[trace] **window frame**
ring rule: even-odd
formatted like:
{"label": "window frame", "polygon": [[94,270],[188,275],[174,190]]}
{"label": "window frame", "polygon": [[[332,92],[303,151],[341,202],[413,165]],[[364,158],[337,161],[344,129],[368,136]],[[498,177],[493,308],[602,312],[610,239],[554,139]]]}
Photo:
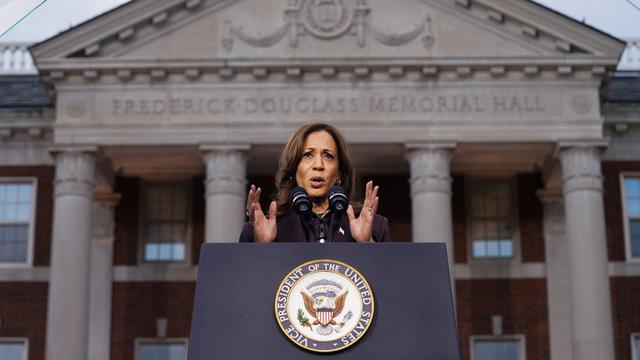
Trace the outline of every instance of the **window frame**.
{"label": "window frame", "polygon": [[629,219],[627,201],[626,196],[627,190],[625,184],[625,178],[637,178],[640,182],[640,172],[622,172],[619,179],[620,183],[622,211],[625,247],[625,256],[627,262],[633,262],[640,263],[640,256],[634,257],[632,255],[631,242],[631,238],[629,224]]}
{"label": "window frame", "polygon": [[185,350],[185,360],[187,359],[188,355],[188,350],[189,338],[134,338],[134,360],[140,360],[140,347],[145,344],[184,344]]}
{"label": "window frame", "polygon": [[26,261],[22,262],[6,262],[0,261],[0,268],[19,268],[30,267],[33,265],[36,221],[37,207],[38,181],[37,177],[0,177],[0,184],[21,184],[28,183],[32,185],[32,205],[29,223],[27,246],[27,254]]}
{"label": "window frame", "polygon": [[470,343],[470,360],[474,360],[474,343],[477,341],[514,341],[514,340],[518,342],[519,360],[526,360],[526,336],[523,334],[511,334],[509,335],[471,335],[469,339]]}
{"label": "window frame", "polygon": [[[519,213],[518,204],[518,187],[517,176],[488,176],[474,175],[474,176],[464,176],[465,188],[465,231],[467,239],[467,255],[468,263],[517,263],[521,262],[520,235]],[[510,257],[494,257],[490,256],[482,257],[475,257],[473,251],[471,204],[471,197],[473,182],[483,181],[508,182],[511,188],[510,200],[511,200],[511,210],[510,218],[512,226],[512,234],[511,238],[513,255]]]}
{"label": "window frame", "polygon": [[23,343],[25,351],[24,350],[23,359],[21,360],[28,360],[29,358],[29,339],[27,338],[13,337],[0,337],[0,344],[5,343]]}
{"label": "window frame", "polygon": [[640,353],[636,353],[634,341],[636,340],[640,342],[640,332],[634,332],[636,333],[632,333],[630,337],[631,345],[631,359],[633,360],[640,359]]}
{"label": "window frame", "polygon": [[[139,216],[138,237],[138,265],[145,267],[184,267],[191,266],[192,261],[193,223],[193,195],[192,182],[188,179],[168,179],[156,180],[154,179],[148,180],[142,179],[139,194],[139,207],[138,212]],[[185,239],[185,259],[181,261],[149,261],[145,260],[145,246],[147,242],[145,236],[145,230],[147,225],[146,210],[146,187],[150,184],[179,184],[184,185],[186,192],[187,201],[186,206],[186,217],[187,221]]]}

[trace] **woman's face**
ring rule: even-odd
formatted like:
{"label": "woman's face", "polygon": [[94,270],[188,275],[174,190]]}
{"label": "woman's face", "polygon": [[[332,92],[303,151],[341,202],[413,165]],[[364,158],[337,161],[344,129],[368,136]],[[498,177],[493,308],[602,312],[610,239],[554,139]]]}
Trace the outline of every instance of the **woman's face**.
{"label": "woman's face", "polygon": [[303,154],[296,171],[296,181],[299,186],[303,187],[311,199],[326,198],[327,194],[329,188],[337,184],[340,179],[337,145],[332,136],[326,130],[321,130],[312,133],[307,136],[304,142],[303,149]]}

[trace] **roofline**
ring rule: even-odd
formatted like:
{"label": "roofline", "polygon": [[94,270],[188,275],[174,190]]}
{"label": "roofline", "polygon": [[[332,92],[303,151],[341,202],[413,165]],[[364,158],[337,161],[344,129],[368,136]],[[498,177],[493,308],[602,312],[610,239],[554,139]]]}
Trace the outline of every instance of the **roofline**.
{"label": "roofline", "polygon": [[627,41],[623,40],[592,25],[582,22],[559,11],[551,8],[545,5],[533,0],[525,0],[528,2],[548,11],[552,12],[562,17],[575,23],[588,28],[592,30],[613,40],[617,41],[622,44],[627,44]]}
{"label": "roofline", "polygon": [[75,30],[80,27],[81,27],[98,19],[107,16],[112,13],[124,8],[137,1],[138,0],[129,0],[122,4],[104,12],[90,18],[76,25],[57,34],[45,39],[41,41],[28,46],[28,50],[31,51],[35,48],[45,43],[55,39]]}

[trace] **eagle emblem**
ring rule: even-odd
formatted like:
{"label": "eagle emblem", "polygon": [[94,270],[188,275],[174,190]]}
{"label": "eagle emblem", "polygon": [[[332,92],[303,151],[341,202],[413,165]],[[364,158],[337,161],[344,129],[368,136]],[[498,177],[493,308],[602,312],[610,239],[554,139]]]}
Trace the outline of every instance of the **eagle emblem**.
{"label": "eagle emblem", "polygon": [[319,325],[315,330],[322,335],[328,335],[332,333],[334,329],[332,325],[336,325],[341,328],[344,324],[344,319],[339,323],[333,319],[340,315],[344,309],[346,298],[348,294],[348,290],[344,290],[343,286],[337,282],[325,279],[321,279],[312,283],[300,292],[304,302],[304,306],[307,312],[314,320],[308,320],[302,319],[301,325],[308,327],[313,331],[313,326]]}

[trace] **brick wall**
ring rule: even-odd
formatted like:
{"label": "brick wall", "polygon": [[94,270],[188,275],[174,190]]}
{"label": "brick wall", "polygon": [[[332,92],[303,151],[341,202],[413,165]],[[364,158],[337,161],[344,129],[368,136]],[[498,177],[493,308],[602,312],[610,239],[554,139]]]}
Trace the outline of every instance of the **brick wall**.
{"label": "brick wall", "polygon": [[115,222],[114,265],[127,265],[132,266],[137,264],[138,234],[139,207],[140,197],[140,188],[141,182],[139,178],[126,178],[120,177],[116,179],[115,192],[121,194],[121,199],[115,210]]}
{"label": "brick wall", "polygon": [[353,198],[357,200],[363,199],[366,182],[372,180],[375,185],[379,186],[379,205],[378,212],[389,219],[390,235],[393,242],[412,242],[412,236],[411,218],[412,218],[409,177],[405,175],[366,175],[362,177],[363,184],[357,188],[361,189],[359,193],[354,194]]}
{"label": "brick wall", "polygon": [[195,177],[192,181],[192,264],[197,265],[199,261],[200,249],[204,241],[205,231],[205,215],[206,209],[204,181],[204,177]]}
{"label": "brick wall", "polygon": [[465,184],[465,179],[463,175],[453,175],[452,192],[452,211],[453,233],[454,243],[455,263],[467,263],[467,243],[466,220],[466,207]]}
{"label": "brick wall", "polygon": [[620,178],[621,173],[626,172],[635,172],[640,173],[640,162],[618,161],[606,161],[602,163],[604,194],[603,192],[608,251],[609,261],[623,261],[626,259],[625,248],[624,223],[624,216]]}
{"label": "brick wall", "polygon": [[[603,161],[602,166],[604,181],[604,191],[603,195],[604,201],[607,242],[608,246],[608,256],[610,261],[625,261],[626,257],[625,248],[624,221],[624,213],[622,200],[621,173],[640,173],[640,162],[628,161]],[[639,304],[640,284],[640,277],[612,277],[610,281],[612,297],[612,305],[614,328],[614,336],[616,359],[631,359],[631,334],[640,332],[640,308]]]}
{"label": "brick wall", "polygon": [[113,289],[112,328],[112,351],[111,360],[130,360],[134,358],[134,339],[139,338],[157,338],[156,319],[165,317],[168,321],[167,337],[174,338],[188,338],[190,333],[190,324],[194,299],[195,282],[115,282]]}
{"label": "brick wall", "polygon": [[631,360],[631,334],[636,333],[640,333],[640,277],[614,277],[610,279],[612,298],[612,302],[614,326],[614,336],[616,359],[625,360]]}
{"label": "brick wall", "polygon": [[[542,181],[539,173],[521,174],[517,175],[516,187],[514,191],[517,198],[517,218],[520,240],[521,257],[523,262],[545,262],[543,224],[543,210],[542,205],[538,199],[536,193],[538,189],[542,188]],[[452,189],[453,193],[452,200],[455,263],[467,263],[468,252],[466,208],[467,202],[465,191],[465,176],[456,174],[453,178]]]}
{"label": "brick wall", "polygon": [[50,262],[52,227],[53,205],[53,183],[55,175],[55,168],[51,166],[25,166],[23,167],[0,167],[0,177],[32,177],[37,179],[36,217],[35,222],[33,264],[35,266],[49,266]]}
{"label": "brick wall", "polygon": [[549,343],[546,281],[542,279],[491,279],[489,280],[457,280],[456,289],[460,348],[462,360],[470,360],[470,335],[492,335],[492,316],[503,316],[503,335],[525,335],[527,360],[547,360],[550,356]]}
{"label": "brick wall", "polygon": [[44,360],[45,356],[46,328],[47,310],[48,284],[41,282],[0,282],[0,337],[24,338],[28,338],[29,346],[29,360]]}
{"label": "brick wall", "polygon": [[533,174],[519,174],[517,177],[517,199],[520,242],[522,262],[545,262],[543,222],[543,208],[541,203],[537,197],[536,192],[543,187],[541,177],[538,172]]}
{"label": "brick wall", "polygon": [[[115,210],[115,219],[116,225],[115,232],[114,255],[114,265],[119,266],[125,265],[132,266],[138,264],[139,233],[140,197],[141,186],[142,182],[140,178],[128,177],[119,177],[116,181],[115,192],[121,194],[121,199]],[[199,257],[200,248],[204,241],[205,208],[204,189],[203,177],[194,177],[191,181],[191,187],[192,207],[191,211],[192,217],[192,264],[197,265]]]}

